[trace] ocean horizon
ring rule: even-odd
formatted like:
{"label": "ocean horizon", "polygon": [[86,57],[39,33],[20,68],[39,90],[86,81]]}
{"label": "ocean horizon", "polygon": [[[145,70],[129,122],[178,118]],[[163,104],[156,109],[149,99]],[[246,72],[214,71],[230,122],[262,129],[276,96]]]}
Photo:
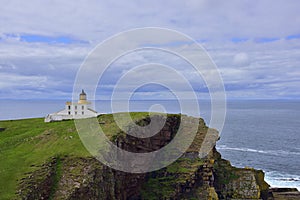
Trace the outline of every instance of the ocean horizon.
{"label": "ocean horizon", "polygon": [[[266,175],[266,181],[273,187],[294,187],[300,189],[300,172],[299,168],[300,164],[300,125],[299,121],[300,117],[300,100],[229,100],[227,103],[227,110],[225,123],[221,135],[220,139],[217,143],[217,148],[224,158],[230,161],[234,166],[241,167],[250,167],[263,170]],[[0,100],[0,120],[9,120],[44,117],[48,114],[58,111],[64,108],[65,100]],[[152,105],[158,104],[162,105],[167,113],[181,113],[179,102],[169,100],[165,101],[157,100],[151,100],[147,101],[139,100],[129,101],[129,110],[133,112],[144,111],[148,111]],[[210,100],[199,100],[200,114],[209,127],[210,115]],[[110,100],[101,100],[94,103],[95,109],[100,113],[111,113]],[[193,108],[182,114],[194,115]],[[118,106],[113,112],[122,112],[122,106]],[[118,105],[127,104],[128,102],[124,101],[120,101]]]}

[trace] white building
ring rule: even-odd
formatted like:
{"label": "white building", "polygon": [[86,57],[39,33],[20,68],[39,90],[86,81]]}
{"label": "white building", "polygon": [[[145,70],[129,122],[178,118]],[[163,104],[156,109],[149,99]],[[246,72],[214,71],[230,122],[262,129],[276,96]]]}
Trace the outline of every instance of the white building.
{"label": "white building", "polygon": [[66,101],[65,108],[66,109],[57,112],[55,113],[49,114],[46,116],[44,121],[47,122],[55,121],[59,121],[71,119],[77,119],[84,118],[97,117],[98,113],[89,107],[91,103],[87,101],[87,96],[83,89],[81,93],[79,96],[79,100],[77,103],[67,102]]}

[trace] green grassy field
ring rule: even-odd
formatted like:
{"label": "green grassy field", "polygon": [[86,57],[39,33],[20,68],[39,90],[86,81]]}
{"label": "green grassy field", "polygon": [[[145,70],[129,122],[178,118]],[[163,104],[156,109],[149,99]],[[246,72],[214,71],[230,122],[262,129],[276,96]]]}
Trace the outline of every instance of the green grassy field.
{"label": "green grassy field", "polygon": [[48,159],[54,156],[61,155],[68,155],[85,156],[89,155],[81,143],[77,134],[73,121],[67,121],[51,123],[44,123],[44,119],[24,119],[26,120],[3,121],[0,122],[0,127],[6,130],[0,132],[0,199],[13,199],[15,193],[18,180],[25,176],[26,173],[35,170],[37,166],[43,164]]}
{"label": "green grassy field", "polygon": [[[18,181],[19,180],[27,175],[25,174],[35,170],[52,157],[63,156],[71,156],[88,157],[90,155],[82,144],[77,133],[74,122],[73,120],[58,122],[44,123],[44,118],[35,118],[33,119],[14,120],[4,121],[0,121],[0,199],[14,199],[17,187]],[[108,137],[112,137],[116,134],[120,132],[120,130],[114,122],[113,116],[110,114],[98,116],[98,119],[104,132]],[[132,120],[137,120],[147,116],[149,113],[131,113]]]}

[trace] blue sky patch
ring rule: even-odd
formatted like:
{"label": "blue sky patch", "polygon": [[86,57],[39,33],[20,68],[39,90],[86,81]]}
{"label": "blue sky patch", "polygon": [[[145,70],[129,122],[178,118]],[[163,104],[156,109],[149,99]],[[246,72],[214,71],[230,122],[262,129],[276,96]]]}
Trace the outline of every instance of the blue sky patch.
{"label": "blue sky patch", "polygon": [[171,42],[160,44],[146,43],[141,45],[142,47],[146,47],[144,46],[149,47],[157,48],[164,47],[176,47],[184,45],[190,45],[194,43],[193,41],[189,42],[190,41],[173,41]]}
{"label": "blue sky patch", "polygon": [[266,43],[275,41],[281,39],[279,38],[256,38],[254,41],[258,43]]}
{"label": "blue sky patch", "polygon": [[21,35],[20,37],[21,41],[32,43],[36,42],[43,43],[59,43],[64,44],[81,43],[88,43],[88,42],[80,40],[77,40],[71,37],[67,36],[52,36],[34,35]]}
{"label": "blue sky patch", "polygon": [[235,43],[245,42],[249,40],[248,38],[240,38],[234,37],[236,38],[231,38],[231,41]]}
{"label": "blue sky patch", "polygon": [[294,39],[300,39],[300,34],[296,34],[294,35],[290,35],[285,38],[285,39],[289,40]]}

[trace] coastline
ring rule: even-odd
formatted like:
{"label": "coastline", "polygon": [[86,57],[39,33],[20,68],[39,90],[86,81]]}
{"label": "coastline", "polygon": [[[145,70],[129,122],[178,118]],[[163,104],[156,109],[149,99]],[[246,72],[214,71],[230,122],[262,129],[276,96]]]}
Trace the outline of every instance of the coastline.
{"label": "coastline", "polygon": [[[241,195],[247,194],[246,190],[247,191],[251,191],[250,193],[254,195],[258,195],[259,194],[256,189],[250,189],[246,184],[251,178],[253,184],[257,184],[255,180],[260,180],[255,178],[253,179],[256,173],[262,173],[262,172],[255,170],[251,168],[237,169],[239,168],[232,167],[228,161],[222,159],[220,154],[215,150],[209,156],[207,161],[202,161],[200,160],[195,163],[195,168],[190,168],[186,169],[182,168],[179,172],[178,169],[173,167],[165,169],[170,173],[170,176],[174,172],[176,176],[183,173],[181,176],[185,177],[186,170],[191,170],[201,174],[196,175],[197,179],[194,179],[195,183],[201,183],[202,185],[200,188],[204,189],[203,184],[207,184],[208,188],[212,188],[210,187],[214,185],[214,189],[219,195],[223,195],[227,194],[234,195],[228,192],[232,190],[231,187],[235,188],[234,191],[242,191]],[[55,147],[57,145],[56,151],[62,148],[60,141],[65,143],[62,150],[65,151],[71,151],[73,156],[70,158],[69,156],[65,157],[64,154],[53,154],[54,158],[58,158],[61,160],[62,166],[69,166],[69,164],[74,163],[72,159],[77,159],[76,153],[77,155],[81,155],[77,158],[82,158],[83,155],[87,155],[84,150],[79,148],[80,149],[75,152],[71,150],[74,145],[74,141],[78,145],[80,141],[73,126],[74,124],[72,120],[68,121],[51,123],[47,124],[43,123],[41,119],[29,119],[25,120],[6,121],[7,126],[5,130],[0,133],[1,134],[13,130],[9,130],[13,127],[15,127],[17,132],[18,128],[22,124],[32,128],[32,132],[36,130],[36,136],[29,135],[24,137],[24,143],[22,148],[27,148],[31,146],[31,142],[33,144],[37,143],[38,144],[43,144],[39,150],[36,150],[36,154],[37,153],[45,151],[44,146],[46,141],[46,144],[50,142],[51,146]],[[25,179],[21,178],[21,183],[24,183],[22,191],[23,191],[22,195],[25,195],[27,190],[27,185],[31,191],[32,186],[31,184],[33,180],[30,177],[29,179],[24,177]],[[29,175],[34,177],[34,173],[38,173],[35,171],[43,166],[48,166],[48,160],[46,164],[47,165],[35,163],[36,162],[30,162],[34,167],[30,171]],[[98,120],[106,123],[108,129],[112,129],[113,124],[110,124],[110,118]],[[190,191],[192,191],[198,187],[197,185],[191,186],[183,185],[184,190],[189,191],[191,190],[186,188],[195,188]],[[122,141],[129,144],[133,142],[125,138],[120,138],[121,141],[117,143],[120,143]],[[161,174],[156,172],[156,176],[163,178],[165,173],[163,170]],[[225,175],[231,173],[236,173],[240,175],[232,175],[231,179]],[[176,192],[168,195],[183,195],[186,193]],[[244,185],[247,189],[242,189],[234,185],[240,185]],[[38,130],[43,127],[47,129],[43,131],[42,130],[38,131]],[[35,181],[40,180],[40,174]],[[108,117],[112,115],[103,115],[103,117]],[[70,150],[67,150],[69,145],[67,144],[70,143]],[[14,125],[10,127],[10,123],[15,123]],[[184,160],[182,167],[186,166]],[[224,189],[224,185],[223,187],[224,182],[227,185]],[[282,192],[282,189],[280,189],[282,193],[287,192],[285,190]],[[28,136],[33,139],[28,140]],[[29,185],[25,184],[29,180]],[[213,180],[210,176],[214,175]],[[0,125],[3,126],[3,120]],[[158,140],[161,140],[166,137],[162,137],[162,138]],[[12,149],[12,153],[16,150]],[[128,148],[131,148],[131,145],[129,145]],[[53,165],[50,166],[57,166],[57,164]],[[55,142],[53,145],[51,141]],[[33,159],[34,158],[34,154],[32,154]],[[62,138],[58,140],[58,139],[57,137]],[[176,116],[175,114],[170,116]],[[19,125],[17,126],[16,125],[17,122]],[[148,143],[152,145],[154,143]],[[44,173],[44,170],[40,171]],[[261,175],[257,176],[261,178]],[[71,181],[73,179],[71,175]],[[70,187],[67,184],[66,187]],[[188,191],[186,194],[190,194]],[[191,162],[196,162],[194,161],[188,161]],[[266,187],[264,186],[258,186],[261,187]],[[170,133],[165,133],[168,135]],[[57,139],[53,140],[55,137]],[[193,149],[198,149],[197,147]],[[228,172],[224,174],[227,170]],[[61,186],[63,190],[64,187]],[[120,177],[120,174],[117,176]],[[206,182],[203,182],[204,179]],[[25,129],[22,131],[29,129]],[[108,174],[111,172],[107,172]],[[44,191],[48,191],[47,189]],[[278,189],[276,192],[278,193]],[[63,149],[67,148],[66,150]],[[71,159],[70,161],[67,160]],[[207,166],[204,168],[202,167]],[[138,195],[139,193],[135,194]],[[30,122],[30,124],[27,123]],[[194,151],[196,150],[191,150]],[[27,152],[22,152],[25,153]],[[79,167],[82,165],[78,166]],[[53,168],[48,168],[51,169]],[[66,172],[61,172],[64,173]],[[262,180],[264,179],[259,179]]]}
{"label": "coastline", "polygon": [[[297,120],[300,116],[300,112],[297,111],[300,104],[298,100],[274,100],[270,101],[266,100],[235,101],[229,100],[226,123],[221,135],[221,139],[217,144],[217,148],[226,145],[224,149],[219,149],[224,158],[231,161],[233,166],[242,167],[248,166],[264,170],[268,181],[274,186],[287,187],[295,187],[300,188],[300,175],[296,167],[300,165],[299,160],[300,147],[297,143],[300,139],[296,131],[300,128]],[[20,100],[13,101],[7,100],[0,104],[2,106],[0,115],[4,115],[6,110],[12,116],[20,115],[18,120],[22,120],[24,116],[44,117],[47,113],[51,113],[60,109],[65,102],[64,100],[48,100],[44,101],[36,100],[35,101],[29,100],[24,101]],[[161,104],[167,108],[173,108],[172,113],[178,113],[176,105],[168,101],[148,101],[145,103],[142,101],[135,101],[131,110],[147,110],[151,104]],[[209,104],[207,100],[199,103],[204,120],[209,124],[210,115],[209,114]],[[108,101],[101,101],[97,103],[104,106],[98,106],[97,110],[103,109],[103,107],[109,107]],[[273,159],[275,155],[277,159]]]}

